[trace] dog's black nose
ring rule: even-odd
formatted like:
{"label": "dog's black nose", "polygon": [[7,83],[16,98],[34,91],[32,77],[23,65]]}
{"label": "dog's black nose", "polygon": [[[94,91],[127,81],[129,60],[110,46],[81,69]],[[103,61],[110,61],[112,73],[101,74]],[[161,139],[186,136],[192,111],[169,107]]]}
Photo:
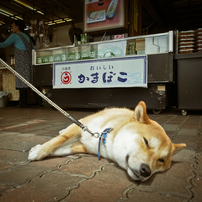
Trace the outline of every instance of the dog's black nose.
{"label": "dog's black nose", "polygon": [[149,177],[151,175],[151,171],[150,167],[146,164],[142,163],[140,166],[140,175],[144,177]]}

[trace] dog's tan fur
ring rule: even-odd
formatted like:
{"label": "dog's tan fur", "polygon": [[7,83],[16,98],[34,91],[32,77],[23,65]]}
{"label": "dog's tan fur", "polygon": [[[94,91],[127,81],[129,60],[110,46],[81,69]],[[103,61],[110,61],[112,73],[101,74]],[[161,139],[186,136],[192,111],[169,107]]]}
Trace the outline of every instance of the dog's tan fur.
{"label": "dog's tan fur", "polygon": [[[185,144],[174,144],[172,143],[162,127],[156,122],[150,119],[147,114],[146,106],[144,102],[140,102],[137,106],[134,111],[124,108],[117,108],[107,109],[86,117],[80,120],[79,121],[88,127],[92,131],[98,132],[101,134],[106,128],[110,127],[114,129],[107,135],[106,145],[101,144],[101,155],[118,163],[122,168],[126,169],[131,179],[144,181],[148,179],[153,173],[170,169],[172,156],[186,146]],[[72,124],[63,131],[60,135],[41,145],[37,145],[30,150],[28,160],[40,160],[48,156],[59,156],[77,153],[83,153],[98,154],[98,138],[92,137],[89,133],[84,131],[76,125]]]}

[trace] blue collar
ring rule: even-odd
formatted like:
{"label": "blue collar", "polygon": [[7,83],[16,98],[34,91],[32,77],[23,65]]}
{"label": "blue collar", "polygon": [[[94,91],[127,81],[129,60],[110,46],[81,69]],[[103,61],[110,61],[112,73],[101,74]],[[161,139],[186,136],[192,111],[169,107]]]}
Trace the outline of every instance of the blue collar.
{"label": "blue collar", "polygon": [[112,131],[111,130],[114,128],[109,128],[105,129],[102,133],[99,138],[98,149],[98,158],[100,161],[100,150],[101,138],[103,140],[104,146],[106,144],[106,140],[107,136],[108,133]]}

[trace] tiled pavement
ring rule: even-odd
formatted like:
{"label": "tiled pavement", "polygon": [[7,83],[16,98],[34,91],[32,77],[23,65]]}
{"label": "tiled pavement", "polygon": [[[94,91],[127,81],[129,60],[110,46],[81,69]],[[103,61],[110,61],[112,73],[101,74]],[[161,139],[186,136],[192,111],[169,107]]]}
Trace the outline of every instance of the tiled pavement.
{"label": "tiled pavement", "polygon": [[[84,154],[53,158],[47,158],[41,161],[29,162],[27,159],[29,149],[37,144],[45,142],[58,134],[58,131],[68,126],[71,122],[59,112],[46,107],[32,107],[26,109],[15,107],[0,108],[0,202],[53,202],[57,201],[64,202],[119,202],[123,201],[132,202],[136,201],[141,202],[153,201],[158,202],[198,202],[202,201],[202,118],[202,114],[193,113],[186,116],[182,116],[179,110],[173,110],[157,115],[150,113],[149,117],[155,120],[163,126],[167,133],[174,143],[186,143],[188,147],[173,157],[173,163],[171,169],[163,173],[156,174],[150,179],[143,183],[138,183],[133,181],[128,177],[126,172],[120,168],[114,163],[102,158],[99,162],[96,156]],[[77,119],[92,113],[95,110],[68,110],[71,116]]]}

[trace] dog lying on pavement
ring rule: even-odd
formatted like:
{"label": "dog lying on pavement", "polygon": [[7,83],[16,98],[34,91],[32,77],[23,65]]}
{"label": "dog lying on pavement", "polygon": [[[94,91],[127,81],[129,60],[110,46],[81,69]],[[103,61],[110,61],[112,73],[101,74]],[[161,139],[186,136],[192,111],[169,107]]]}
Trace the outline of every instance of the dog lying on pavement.
{"label": "dog lying on pavement", "polygon": [[156,122],[148,118],[146,107],[145,103],[141,101],[136,107],[134,111],[124,108],[115,108],[107,109],[86,117],[80,120],[78,120],[92,131],[98,132],[101,134],[105,129],[109,129],[105,139],[100,142],[98,138],[93,137],[87,132],[83,131],[80,127],[75,124],[72,124],[62,131],[60,135],[41,145],[37,145],[30,150],[28,158],[31,161],[40,160],[48,156],[61,156],[78,153],[83,153],[96,154],[100,153],[102,157],[106,158],[118,163],[119,166],[126,170],[131,178],[135,180],[145,181],[153,174],[160,171],[164,171],[170,168],[172,156],[187,146],[184,144],[173,144],[161,126]]}

